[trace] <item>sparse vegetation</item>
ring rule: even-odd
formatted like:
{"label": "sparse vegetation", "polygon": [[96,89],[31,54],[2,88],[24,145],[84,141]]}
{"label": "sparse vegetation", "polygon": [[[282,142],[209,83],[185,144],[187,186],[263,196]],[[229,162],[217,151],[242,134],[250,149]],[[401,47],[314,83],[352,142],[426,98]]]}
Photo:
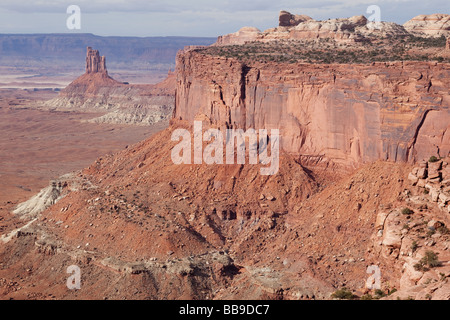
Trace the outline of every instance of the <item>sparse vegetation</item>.
{"label": "sparse vegetation", "polygon": [[405,215],[410,215],[414,213],[410,208],[403,208],[402,210],[402,214]]}
{"label": "sparse vegetation", "polygon": [[434,163],[438,161],[440,161],[438,160],[440,159],[435,156],[431,156],[429,160],[430,163]]}
{"label": "sparse vegetation", "polygon": [[216,46],[196,50],[208,55],[219,56],[229,58],[234,58],[246,63],[256,62],[267,63],[271,62],[284,63],[299,63],[303,62],[328,64],[333,63],[352,64],[395,61],[427,61],[450,62],[449,58],[428,54],[424,54],[424,49],[445,47],[445,38],[397,37],[399,38],[373,39],[368,39],[361,43],[356,43],[343,45],[333,39],[303,40],[291,40],[287,41],[277,40],[265,43],[261,42],[249,42],[243,45],[238,45]]}
{"label": "sparse vegetation", "polygon": [[379,289],[378,289],[376,290],[375,291],[375,298],[378,299],[388,296],[387,295],[383,290]]}
{"label": "sparse vegetation", "polygon": [[417,250],[419,246],[417,242],[415,241],[414,240],[411,246],[411,249],[413,253]]}
{"label": "sparse vegetation", "polygon": [[390,296],[391,295],[395,293],[396,291],[397,293],[397,289],[396,288],[392,288],[394,289],[390,290],[388,295]]}
{"label": "sparse vegetation", "polygon": [[444,235],[450,234],[450,230],[444,225],[439,226],[436,230],[441,234]]}
{"label": "sparse vegetation", "polygon": [[338,290],[333,293],[331,297],[335,299],[346,300],[352,300],[356,298],[356,297],[351,291],[344,287],[344,288]]}
{"label": "sparse vegetation", "polygon": [[431,268],[433,268],[441,266],[441,262],[438,259],[438,255],[432,251],[426,251],[425,255],[424,256],[419,262],[414,265],[414,269],[417,271],[421,271],[423,272],[427,271]]}

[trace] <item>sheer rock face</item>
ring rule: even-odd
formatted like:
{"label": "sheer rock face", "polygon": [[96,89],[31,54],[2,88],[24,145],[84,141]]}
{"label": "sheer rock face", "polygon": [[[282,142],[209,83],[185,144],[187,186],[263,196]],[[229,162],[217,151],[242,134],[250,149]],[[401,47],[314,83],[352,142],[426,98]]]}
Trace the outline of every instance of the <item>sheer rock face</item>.
{"label": "sheer rock face", "polygon": [[415,62],[374,63],[370,65],[351,65],[333,64],[329,65],[265,63],[256,62],[246,65],[234,59],[204,55],[200,52],[184,51],[177,56],[177,85],[174,118],[186,120],[205,119],[212,124],[225,128],[280,129],[282,149],[309,162],[330,161],[348,166],[356,166],[380,159],[407,162],[421,160],[435,154],[446,156],[450,151],[450,66],[446,64]]}
{"label": "sheer rock face", "polygon": [[446,36],[446,37],[450,36],[450,14],[433,14],[431,15],[420,15],[410,20],[404,24],[405,29],[412,34],[418,36],[433,37]]}
{"label": "sheer rock face", "polygon": [[105,56],[100,56],[98,50],[94,50],[90,47],[87,47],[86,66],[86,73],[103,73],[107,74],[106,64],[106,60]]}

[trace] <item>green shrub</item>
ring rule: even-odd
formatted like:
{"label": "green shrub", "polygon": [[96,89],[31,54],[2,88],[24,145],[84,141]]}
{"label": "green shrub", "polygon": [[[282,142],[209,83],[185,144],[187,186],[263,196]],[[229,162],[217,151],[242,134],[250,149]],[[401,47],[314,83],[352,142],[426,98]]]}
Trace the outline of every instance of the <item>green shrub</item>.
{"label": "green shrub", "polygon": [[439,159],[435,156],[431,156],[429,160],[430,163],[433,163],[439,161]]}
{"label": "green shrub", "polygon": [[386,296],[386,293],[380,289],[376,289],[378,290],[375,290],[375,294],[377,299],[379,299]]}
{"label": "green shrub", "polygon": [[427,232],[427,237],[430,237],[436,233],[436,230],[432,229],[429,229]]}
{"label": "green shrub", "polygon": [[438,259],[438,255],[432,251],[426,251],[425,255],[419,262],[414,265],[414,269],[417,271],[423,271],[423,272],[427,271],[431,268],[433,268],[441,266],[442,264]]}
{"label": "green shrub", "polygon": [[429,270],[428,268],[423,265],[423,264],[419,262],[420,263],[417,263],[413,266],[416,271],[420,271],[425,272]]}
{"label": "green shrub", "polygon": [[439,227],[438,226],[437,231],[443,235],[446,235],[450,233],[450,230],[444,225],[443,225]]}
{"label": "green shrub", "polygon": [[403,208],[402,210],[402,214],[405,215],[409,215],[413,214],[413,211],[409,208]]}
{"label": "green shrub", "polygon": [[426,265],[431,268],[437,267],[441,266],[442,263],[438,260],[438,255],[432,251],[426,251],[425,256],[421,259],[422,263]]}
{"label": "green shrub", "polygon": [[396,291],[397,293],[397,289],[396,288],[394,288],[391,290],[390,291],[388,295],[391,295],[395,293]]}
{"label": "green shrub", "polygon": [[346,288],[345,287],[341,289],[340,289],[333,293],[331,297],[335,299],[347,300],[351,300],[355,299],[355,295],[350,291]]}
{"label": "green shrub", "polygon": [[415,241],[414,240],[411,246],[412,253],[413,252],[415,252],[418,248],[418,243]]}

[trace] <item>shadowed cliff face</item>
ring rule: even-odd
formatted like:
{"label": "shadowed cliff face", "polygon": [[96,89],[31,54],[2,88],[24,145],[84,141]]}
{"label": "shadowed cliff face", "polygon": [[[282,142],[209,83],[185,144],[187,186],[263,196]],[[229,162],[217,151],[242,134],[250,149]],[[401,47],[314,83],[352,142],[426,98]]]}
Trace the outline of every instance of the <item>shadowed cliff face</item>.
{"label": "shadowed cliff face", "polygon": [[247,65],[234,59],[203,55],[200,50],[179,52],[177,59],[177,85],[175,118],[191,121],[195,119],[209,119],[212,124],[225,127],[281,129],[281,145],[284,150],[299,157],[304,161],[316,163],[323,161],[355,166],[380,159],[398,161],[416,161],[437,154],[445,157],[450,151],[450,92],[450,65],[425,62],[410,62],[376,63],[361,65],[333,64],[310,64],[254,63]]}

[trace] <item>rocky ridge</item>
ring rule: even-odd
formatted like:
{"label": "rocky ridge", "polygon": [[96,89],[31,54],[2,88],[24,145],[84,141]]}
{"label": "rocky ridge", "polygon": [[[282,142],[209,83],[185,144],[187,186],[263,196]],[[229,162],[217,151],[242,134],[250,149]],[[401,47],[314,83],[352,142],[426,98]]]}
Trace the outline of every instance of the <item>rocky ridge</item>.
{"label": "rocky ridge", "polygon": [[306,15],[294,15],[286,11],[281,11],[279,17],[279,26],[275,28],[271,28],[264,31],[251,27],[244,27],[237,32],[219,37],[215,45],[241,45],[247,42],[271,42],[279,40],[327,39],[333,39],[342,42],[364,42],[376,38],[381,38],[404,37],[410,35],[426,37],[431,37],[450,36],[450,15],[443,14],[423,15],[414,18],[403,25],[399,25],[395,23],[381,21],[376,23],[368,21],[366,17],[362,16],[317,21]]}
{"label": "rocky ridge", "polygon": [[406,30],[411,33],[417,36],[432,37],[438,37],[442,36],[449,37],[450,35],[450,14],[433,14],[431,15],[420,15],[410,20],[403,25]]}

